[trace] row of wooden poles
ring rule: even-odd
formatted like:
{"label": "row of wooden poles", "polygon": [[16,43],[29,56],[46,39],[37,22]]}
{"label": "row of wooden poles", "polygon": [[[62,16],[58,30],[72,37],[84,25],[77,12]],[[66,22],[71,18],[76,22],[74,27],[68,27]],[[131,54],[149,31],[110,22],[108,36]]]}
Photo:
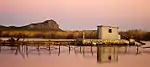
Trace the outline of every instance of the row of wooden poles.
{"label": "row of wooden poles", "polygon": [[[45,43],[43,44],[45,45],[41,45],[44,43],[41,44],[42,43],[34,43],[26,44],[28,43],[24,44],[23,43],[24,42],[19,43],[16,43],[16,46],[12,46],[10,47],[15,47],[20,51],[21,48],[23,50],[24,48],[27,52],[29,50],[29,46],[36,47],[38,48],[36,48],[38,52],[39,50],[40,52],[40,46],[44,46],[51,52],[51,48],[52,50],[51,46],[53,46],[53,45],[49,43]],[[71,44],[67,44],[67,45],[62,45],[64,46],[68,47],[69,55],[72,48],[73,50],[73,47],[71,47],[72,45]],[[58,48],[57,48],[59,52],[60,52],[62,44],[61,46],[61,44],[55,44],[54,46],[58,46]],[[81,53],[82,46],[76,46],[75,48],[74,46],[74,49],[78,47],[79,47]],[[139,47],[141,46],[136,46],[137,50],[136,48],[137,53],[139,53]],[[92,46],[91,44],[90,49],[93,54],[93,48],[92,50],[93,45]],[[124,46],[125,48],[125,52],[127,52],[128,46]],[[0,45],[0,50],[1,52],[1,47],[3,46],[7,46],[6,45],[2,45],[2,42]],[[87,46],[83,46],[83,54],[84,52],[84,48]],[[100,45],[97,45],[98,48]],[[35,45],[32,45],[33,44]]]}

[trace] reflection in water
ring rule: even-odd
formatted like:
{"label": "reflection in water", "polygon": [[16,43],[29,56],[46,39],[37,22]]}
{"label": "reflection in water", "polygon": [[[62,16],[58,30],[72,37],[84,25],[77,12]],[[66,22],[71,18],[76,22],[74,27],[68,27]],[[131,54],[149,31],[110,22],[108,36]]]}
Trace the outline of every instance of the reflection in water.
{"label": "reflection in water", "polygon": [[[35,46],[26,46],[12,47],[2,46],[0,52],[1,50],[1,54],[3,54],[4,52],[4,54],[10,51],[12,52],[11,54],[17,55],[21,55],[24,59],[27,58],[29,58],[29,55],[46,55],[57,54],[59,57],[61,54],[62,53],[66,53],[70,54],[70,52],[74,52],[74,54],[81,54],[85,59],[88,55],[88,57],[93,57],[98,60],[96,61],[99,63],[115,62],[119,61],[118,60],[118,54],[126,53],[130,54],[132,52],[128,51],[127,52],[127,47],[123,48],[122,47],[120,51],[119,48],[121,47],[113,46],[50,46],[52,47],[42,46],[39,47]],[[136,49],[135,52],[134,54],[136,54]]]}
{"label": "reflection in water", "polygon": [[118,50],[116,46],[106,46],[102,47],[97,47],[97,60],[99,63],[108,62],[118,61]]}

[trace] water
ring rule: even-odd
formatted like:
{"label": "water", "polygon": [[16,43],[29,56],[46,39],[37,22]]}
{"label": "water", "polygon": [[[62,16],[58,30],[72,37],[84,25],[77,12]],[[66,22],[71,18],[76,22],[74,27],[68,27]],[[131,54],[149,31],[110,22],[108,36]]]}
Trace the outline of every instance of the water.
{"label": "water", "polygon": [[[92,51],[90,45],[89,47],[71,46],[71,48],[70,53],[67,46],[61,46],[61,47],[60,51],[58,46],[52,46],[50,51],[46,48],[44,46],[39,50],[35,48],[37,47],[29,47],[28,50],[24,49],[21,48],[20,51],[15,48],[11,49],[10,47],[2,47],[2,49],[0,53],[0,67],[101,67],[99,66],[106,67],[149,67],[150,65],[150,47],[148,50],[148,48],[146,49],[140,48],[138,53],[137,54],[136,47],[127,47],[127,51],[125,47],[114,47],[116,46],[110,47],[92,47]],[[149,46],[150,44],[150,42],[146,42],[147,45],[145,46]]]}

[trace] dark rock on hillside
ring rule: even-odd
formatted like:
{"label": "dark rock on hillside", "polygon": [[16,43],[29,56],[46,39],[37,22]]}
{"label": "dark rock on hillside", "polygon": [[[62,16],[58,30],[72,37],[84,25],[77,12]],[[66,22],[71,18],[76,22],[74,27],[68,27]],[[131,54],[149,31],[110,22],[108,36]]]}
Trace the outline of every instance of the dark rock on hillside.
{"label": "dark rock on hillside", "polygon": [[32,29],[45,30],[62,30],[58,27],[60,26],[53,20],[47,20],[45,21],[40,23],[36,23],[30,24],[26,26],[22,27],[28,29]]}

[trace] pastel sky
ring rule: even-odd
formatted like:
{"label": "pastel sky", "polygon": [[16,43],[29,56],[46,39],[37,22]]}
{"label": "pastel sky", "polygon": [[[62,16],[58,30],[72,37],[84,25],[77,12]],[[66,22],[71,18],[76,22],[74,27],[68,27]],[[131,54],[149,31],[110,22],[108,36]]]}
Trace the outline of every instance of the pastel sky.
{"label": "pastel sky", "polygon": [[93,29],[96,29],[97,25],[109,25],[121,27],[119,28],[123,30],[130,29],[137,29],[150,30],[150,0],[0,0],[0,25],[4,25],[11,26],[9,25],[21,26],[26,25],[32,23],[43,21],[47,19],[53,19],[58,22],[58,23],[62,29],[69,30]]}

